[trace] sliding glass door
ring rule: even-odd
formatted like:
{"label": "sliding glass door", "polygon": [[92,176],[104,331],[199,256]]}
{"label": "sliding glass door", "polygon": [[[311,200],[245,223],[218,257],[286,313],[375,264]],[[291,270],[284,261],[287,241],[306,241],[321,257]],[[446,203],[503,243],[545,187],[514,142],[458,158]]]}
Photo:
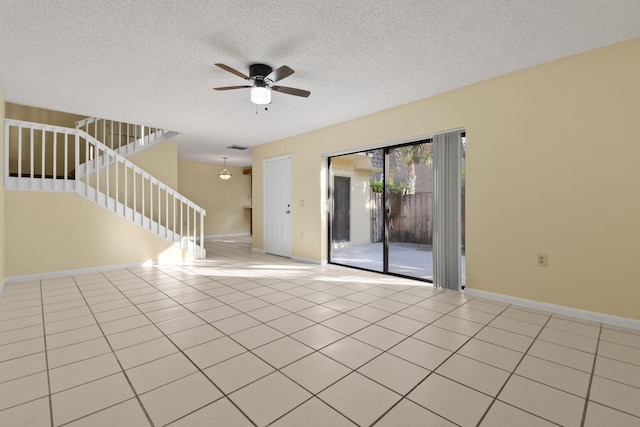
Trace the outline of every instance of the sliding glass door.
{"label": "sliding glass door", "polygon": [[431,140],[388,149],[386,154],[387,164],[387,172],[385,181],[388,230],[387,229],[388,272],[400,275],[429,280],[433,279],[432,235],[433,215],[433,175],[431,157]]}
{"label": "sliding glass door", "polygon": [[455,132],[405,144],[330,157],[329,206],[329,262],[338,264],[438,283],[439,287],[460,288],[461,264],[461,241],[463,198],[460,187],[465,181],[460,169],[462,152],[459,146],[464,133]]}

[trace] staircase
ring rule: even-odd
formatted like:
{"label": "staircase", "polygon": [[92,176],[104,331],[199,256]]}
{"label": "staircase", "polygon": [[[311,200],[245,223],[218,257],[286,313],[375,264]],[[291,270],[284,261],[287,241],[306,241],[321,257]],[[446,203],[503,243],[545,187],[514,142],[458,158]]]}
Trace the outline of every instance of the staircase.
{"label": "staircase", "polygon": [[[4,185],[7,191],[31,191],[72,192],[140,226],[190,253],[197,259],[205,258],[204,239],[204,224],[205,210],[129,161],[125,156],[137,152],[151,145],[166,139],[169,134],[163,130],[92,118],[81,121],[75,129],[10,119],[5,119]],[[92,130],[110,144],[109,147],[86,131]],[[126,130],[117,134],[112,130],[121,130],[126,124]]]}

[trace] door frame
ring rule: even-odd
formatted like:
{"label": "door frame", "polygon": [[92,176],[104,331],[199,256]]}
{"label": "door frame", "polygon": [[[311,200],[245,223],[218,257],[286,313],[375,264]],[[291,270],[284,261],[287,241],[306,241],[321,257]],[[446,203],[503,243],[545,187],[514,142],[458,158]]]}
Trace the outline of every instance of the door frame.
{"label": "door frame", "polygon": [[293,256],[293,202],[293,183],[291,179],[293,171],[293,154],[288,154],[286,155],[268,158],[263,160],[263,246],[265,253],[269,253],[267,250],[267,229],[268,219],[266,204],[267,189],[269,185],[268,178],[266,173],[267,163],[283,160],[289,160],[289,191],[290,217],[288,234],[290,238],[289,241],[288,248],[286,248],[286,254],[275,254],[273,255],[284,256],[290,258]]}

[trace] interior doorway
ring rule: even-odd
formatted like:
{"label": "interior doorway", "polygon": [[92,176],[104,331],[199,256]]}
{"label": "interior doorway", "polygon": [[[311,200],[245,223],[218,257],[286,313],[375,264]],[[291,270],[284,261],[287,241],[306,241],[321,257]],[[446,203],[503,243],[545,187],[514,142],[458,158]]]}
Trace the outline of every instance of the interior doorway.
{"label": "interior doorway", "polygon": [[265,240],[264,245],[266,253],[288,257],[292,257],[292,215],[291,174],[292,156],[264,160],[264,220]]}

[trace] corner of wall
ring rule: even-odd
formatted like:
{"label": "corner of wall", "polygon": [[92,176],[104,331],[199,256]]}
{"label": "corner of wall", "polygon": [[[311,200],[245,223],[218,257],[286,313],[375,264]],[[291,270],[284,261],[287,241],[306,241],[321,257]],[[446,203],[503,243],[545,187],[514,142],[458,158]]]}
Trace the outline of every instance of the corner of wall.
{"label": "corner of wall", "polygon": [[5,256],[6,252],[5,247],[5,209],[4,174],[4,129],[5,105],[2,90],[0,87],[0,166],[0,242],[0,294],[1,296],[5,278]]}

